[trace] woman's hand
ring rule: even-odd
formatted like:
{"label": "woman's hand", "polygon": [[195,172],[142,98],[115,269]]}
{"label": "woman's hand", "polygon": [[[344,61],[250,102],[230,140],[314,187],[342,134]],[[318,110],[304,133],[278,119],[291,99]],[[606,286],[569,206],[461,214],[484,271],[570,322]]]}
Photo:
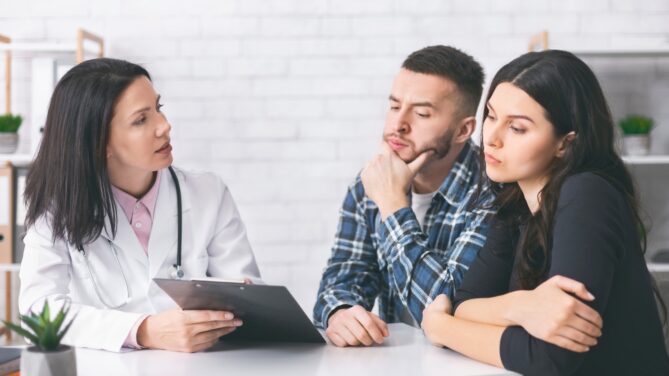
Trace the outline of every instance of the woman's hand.
{"label": "woman's hand", "polygon": [[240,319],[234,319],[233,313],[222,311],[194,310],[182,310],[178,308],[149,316],[141,323],[137,333],[137,341],[140,346],[150,348],[184,352],[197,352],[208,348],[215,344],[220,337],[230,333],[243,323]]}
{"label": "woman's hand", "polygon": [[521,326],[530,334],[535,337],[563,348],[576,352],[586,352],[591,347],[597,344],[597,339],[602,335],[602,319],[598,312],[578,299],[589,301],[594,300],[594,296],[588,292],[583,284],[574,280],[561,276],[554,276],[531,291],[519,291],[517,300],[509,314],[511,320]]}
{"label": "woman's hand", "polygon": [[452,305],[450,300],[446,295],[442,294],[434,298],[433,302],[426,307],[423,312],[423,320],[421,323],[421,327],[425,333],[429,341],[433,344],[438,346],[442,346],[438,338],[443,327],[443,321],[445,317],[451,315]]}

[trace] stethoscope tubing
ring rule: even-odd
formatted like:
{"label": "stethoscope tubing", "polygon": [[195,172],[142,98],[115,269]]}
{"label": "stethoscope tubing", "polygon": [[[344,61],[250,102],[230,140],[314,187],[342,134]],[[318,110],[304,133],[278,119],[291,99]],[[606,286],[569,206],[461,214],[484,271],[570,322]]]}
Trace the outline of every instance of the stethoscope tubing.
{"label": "stethoscope tubing", "polygon": [[[177,214],[178,230],[177,234],[178,238],[176,264],[174,264],[170,277],[174,279],[181,279],[184,275],[181,262],[182,248],[182,198],[180,186],[177,176],[171,165],[168,169],[175,185],[177,197]],[[96,279],[92,272],[88,258],[87,253],[81,243],[77,247],[78,251],[84,258],[88,271],[90,277],[93,283],[95,292],[102,304],[111,309],[118,308],[128,303],[131,297],[131,293],[127,278],[123,270],[116,248],[110,239],[109,243],[126,286],[126,291],[127,293],[125,301],[119,305],[110,305],[103,299]]]}

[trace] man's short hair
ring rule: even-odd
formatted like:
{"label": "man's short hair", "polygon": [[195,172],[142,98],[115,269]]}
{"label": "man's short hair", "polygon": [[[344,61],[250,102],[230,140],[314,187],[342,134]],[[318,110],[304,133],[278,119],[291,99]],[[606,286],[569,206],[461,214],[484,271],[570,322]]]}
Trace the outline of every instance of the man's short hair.
{"label": "man's short hair", "polygon": [[402,68],[406,69],[413,72],[424,74],[435,75],[447,79],[455,83],[459,92],[460,102],[463,107],[456,112],[463,117],[474,116],[476,112],[483,91],[484,75],[483,69],[479,63],[471,56],[453,47],[440,45],[436,45],[423,48],[410,54],[402,64]]}

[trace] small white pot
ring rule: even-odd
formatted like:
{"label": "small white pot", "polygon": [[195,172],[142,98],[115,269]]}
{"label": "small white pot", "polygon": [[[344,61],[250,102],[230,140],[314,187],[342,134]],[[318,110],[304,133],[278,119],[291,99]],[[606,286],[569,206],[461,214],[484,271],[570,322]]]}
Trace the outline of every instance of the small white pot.
{"label": "small white pot", "polygon": [[648,155],[650,150],[650,138],[648,134],[644,135],[627,135],[623,137],[623,148],[625,155],[636,156]]}
{"label": "small white pot", "polygon": [[13,132],[9,133],[5,132],[0,132],[0,154],[9,154],[13,153],[17,150],[19,137],[18,138],[18,133]]}
{"label": "small white pot", "polygon": [[22,376],[76,376],[76,364],[75,349],[69,346],[61,345],[57,351],[49,352],[40,351],[35,345],[22,350],[20,370]]}

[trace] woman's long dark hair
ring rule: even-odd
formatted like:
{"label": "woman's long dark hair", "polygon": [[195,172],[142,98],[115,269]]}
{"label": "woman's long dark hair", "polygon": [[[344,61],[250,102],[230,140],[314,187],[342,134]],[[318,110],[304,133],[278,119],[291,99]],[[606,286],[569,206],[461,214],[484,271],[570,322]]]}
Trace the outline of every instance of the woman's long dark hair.
{"label": "woman's long dark hair", "polygon": [[[553,223],[560,190],[566,178],[580,172],[592,172],[603,178],[624,194],[626,201],[634,213],[641,245],[641,252],[645,253],[646,245],[645,229],[639,214],[639,206],[632,177],[615,149],[614,122],[605,97],[595,75],[589,67],[572,53],[556,50],[549,50],[540,52],[531,52],[517,58],[501,68],[494,78],[486,98],[486,104],[500,83],[510,83],[522,90],[543,107],[546,118],[551,122],[556,137],[562,137],[573,131],[577,135],[567,146],[563,157],[554,160],[549,168],[547,183],[540,193],[540,207],[535,214],[531,214],[518,183],[496,184],[485,178],[497,195],[493,204],[498,210],[499,218],[513,225],[526,224],[526,230],[518,243],[520,248],[518,262],[520,283],[523,288],[532,289],[544,280],[549,270]],[[487,119],[488,109],[484,106],[483,117]],[[660,297],[661,302],[666,321],[666,309]],[[485,163],[482,147],[480,160]],[[653,286],[655,293],[659,297],[657,287]]]}
{"label": "woman's long dark hair", "polygon": [[143,67],[121,60],[102,58],[85,61],[77,65],[64,75],[54,90],[49,107],[40,148],[27,176],[25,194],[27,208],[26,225],[31,226],[44,216],[49,221],[54,241],[60,237],[76,247],[91,242],[98,238],[105,226],[105,217],[109,218],[111,235],[115,236],[117,214],[108,175],[106,154],[114,108],[118,98],[135,79],[143,76],[150,79],[149,73]]}

